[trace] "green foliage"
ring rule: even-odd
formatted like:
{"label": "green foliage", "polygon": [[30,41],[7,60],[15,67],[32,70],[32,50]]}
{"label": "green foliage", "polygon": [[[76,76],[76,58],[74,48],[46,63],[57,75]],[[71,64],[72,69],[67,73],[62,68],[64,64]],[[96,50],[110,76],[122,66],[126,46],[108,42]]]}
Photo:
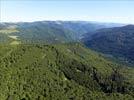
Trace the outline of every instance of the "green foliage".
{"label": "green foliage", "polygon": [[134,86],[133,88],[134,80],[134,69],[123,66],[120,67],[119,65],[108,60],[104,58],[99,54],[86,48],[78,43],[70,43],[68,44],[57,44],[51,45],[37,44],[25,45],[27,44],[11,45],[0,45],[0,99],[3,100],[90,100],[120,100],[124,99],[133,100],[134,98]]}

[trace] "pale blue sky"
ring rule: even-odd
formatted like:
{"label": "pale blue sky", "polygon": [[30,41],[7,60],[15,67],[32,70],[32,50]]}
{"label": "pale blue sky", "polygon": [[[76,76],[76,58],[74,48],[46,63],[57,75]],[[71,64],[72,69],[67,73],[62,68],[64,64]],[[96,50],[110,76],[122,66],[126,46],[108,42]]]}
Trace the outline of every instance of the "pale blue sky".
{"label": "pale blue sky", "polygon": [[67,0],[22,0],[0,0],[0,20],[4,22],[17,22],[24,21],[26,22],[46,20],[77,20],[90,21],[109,22],[126,23],[130,23],[134,24],[134,1],[132,0],[118,0],[120,1],[114,0]]}

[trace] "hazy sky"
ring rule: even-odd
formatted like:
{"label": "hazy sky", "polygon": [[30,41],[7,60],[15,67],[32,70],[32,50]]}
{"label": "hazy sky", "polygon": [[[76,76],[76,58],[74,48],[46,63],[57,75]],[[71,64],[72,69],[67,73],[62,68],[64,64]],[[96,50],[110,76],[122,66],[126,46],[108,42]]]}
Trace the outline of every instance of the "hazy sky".
{"label": "hazy sky", "polygon": [[109,22],[126,23],[130,23],[134,24],[134,1],[132,0],[88,0],[20,0],[0,0],[0,21],[9,22],[28,21],[32,21],[51,20],[81,20],[90,21]]}

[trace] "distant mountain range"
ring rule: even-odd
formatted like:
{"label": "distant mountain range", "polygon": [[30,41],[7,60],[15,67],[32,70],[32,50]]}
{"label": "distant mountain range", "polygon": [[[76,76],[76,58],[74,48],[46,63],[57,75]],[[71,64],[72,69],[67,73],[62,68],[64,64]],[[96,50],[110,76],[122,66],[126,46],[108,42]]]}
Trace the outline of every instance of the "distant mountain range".
{"label": "distant mountain range", "polygon": [[[78,41],[83,37],[85,33],[90,32],[92,32],[98,29],[112,27],[118,26],[122,26],[124,24],[116,24],[110,23],[112,24],[91,22],[81,21],[39,21],[41,22],[36,22],[26,23],[28,22],[20,23],[1,23],[0,25],[0,29],[1,29],[0,33],[9,33],[8,35],[14,35],[19,37],[17,38],[24,42],[42,42],[49,43],[53,42],[54,43],[59,42],[63,42]],[[9,39],[8,37],[7,34],[5,34],[4,37],[6,37],[6,35],[8,40]],[[17,31],[14,31],[15,30]]]}

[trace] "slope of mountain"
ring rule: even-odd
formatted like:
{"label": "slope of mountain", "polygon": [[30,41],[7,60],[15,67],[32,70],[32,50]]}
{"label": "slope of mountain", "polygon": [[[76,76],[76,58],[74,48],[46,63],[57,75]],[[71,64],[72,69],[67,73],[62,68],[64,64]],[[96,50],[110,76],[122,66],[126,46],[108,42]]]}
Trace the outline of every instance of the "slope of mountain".
{"label": "slope of mountain", "polygon": [[88,33],[85,38],[83,38],[84,43],[89,47],[95,50],[102,52],[106,54],[108,54],[112,55],[129,63],[133,63],[134,61],[134,25],[127,25],[127,26],[111,28],[97,30],[92,37],[88,37]]}
{"label": "slope of mountain", "polygon": [[89,98],[93,100],[132,100],[134,99],[134,69],[124,66],[119,65],[108,60],[104,58],[98,53],[93,51],[86,48],[82,45],[78,43],[70,43],[68,44],[43,45],[35,44],[27,45],[22,44],[18,45],[0,45],[0,84],[0,96],[1,100],[89,100]]}

